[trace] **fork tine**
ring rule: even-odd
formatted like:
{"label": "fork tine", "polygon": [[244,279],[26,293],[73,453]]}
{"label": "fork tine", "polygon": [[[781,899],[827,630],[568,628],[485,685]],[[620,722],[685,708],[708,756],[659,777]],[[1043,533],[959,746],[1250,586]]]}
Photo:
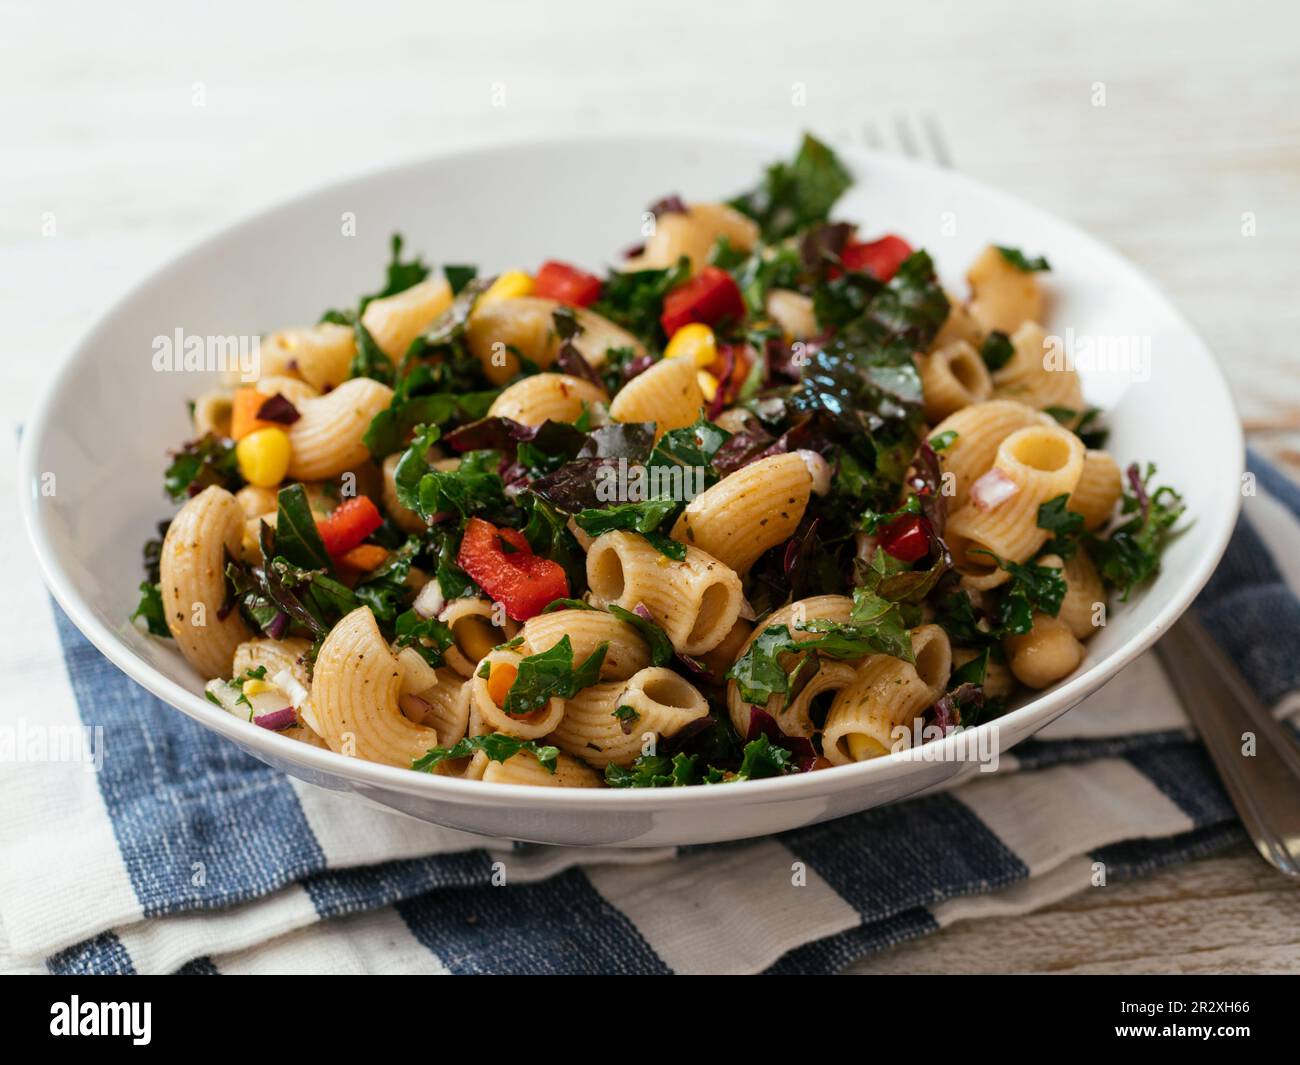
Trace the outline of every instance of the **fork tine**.
{"label": "fork tine", "polygon": [[897,114],[894,120],[894,130],[902,153],[913,158],[919,158],[921,154],[917,140],[914,136],[908,116],[904,114]]}
{"label": "fork tine", "polygon": [[921,117],[921,126],[935,161],[943,168],[952,168],[952,157],[948,149],[939,124],[934,115],[927,113]]}

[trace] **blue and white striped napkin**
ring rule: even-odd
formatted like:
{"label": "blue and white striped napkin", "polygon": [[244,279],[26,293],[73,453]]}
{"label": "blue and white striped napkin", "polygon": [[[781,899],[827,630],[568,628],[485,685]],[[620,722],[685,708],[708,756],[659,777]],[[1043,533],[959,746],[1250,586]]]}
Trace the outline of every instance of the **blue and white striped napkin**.
{"label": "blue and white striped napkin", "polygon": [[[949,791],[766,839],[719,846],[638,851],[513,846],[423,824],[287,778],[215,737],[130,682],[85,641],[40,589],[25,543],[3,545],[16,598],[30,606],[0,621],[0,672],[8,679],[2,726],[12,732],[11,754],[24,733],[102,725],[104,758],[98,773],[74,762],[12,756],[0,764],[0,968],[65,973],[152,972],[828,972],[868,953],[966,919],[1026,912],[1095,886],[1102,870],[1107,884],[1211,852],[1241,836],[1233,811],[1153,656],[1146,655],[1093,697],[1003,759],[1003,772]],[[1300,706],[1300,489],[1253,455],[1260,492],[1249,498],[1225,560],[1196,604],[1203,622],[1279,716]]]}

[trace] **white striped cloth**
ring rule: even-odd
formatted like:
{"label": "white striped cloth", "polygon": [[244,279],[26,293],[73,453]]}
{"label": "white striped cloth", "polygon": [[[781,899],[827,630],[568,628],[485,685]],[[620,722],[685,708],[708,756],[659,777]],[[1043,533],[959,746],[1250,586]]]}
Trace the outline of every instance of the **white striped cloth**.
{"label": "white striped cloth", "polygon": [[[285,777],[254,761],[132,685],[81,638],[46,596],[15,518],[0,523],[0,552],[13,609],[0,616],[0,670],[5,678],[0,739],[0,903],[0,967],[8,971],[105,972],[832,972],[868,952],[966,919],[1027,912],[1091,887],[1101,863],[1109,882],[1211,851],[1240,836],[1235,817],[1156,660],[1148,654],[1093,697],[1003,759],[1003,771],[949,791],[773,838],[715,847],[628,851],[515,846],[430,826]],[[1297,666],[1249,654],[1264,631],[1300,636],[1300,492],[1252,455],[1264,491],[1249,500],[1225,565],[1197,606],[1208,629],[1232,651],[1256,689],[1285,715],[1296,711]],[[34,738],[98,723],[105,726],[103,770],[41,756]]]}

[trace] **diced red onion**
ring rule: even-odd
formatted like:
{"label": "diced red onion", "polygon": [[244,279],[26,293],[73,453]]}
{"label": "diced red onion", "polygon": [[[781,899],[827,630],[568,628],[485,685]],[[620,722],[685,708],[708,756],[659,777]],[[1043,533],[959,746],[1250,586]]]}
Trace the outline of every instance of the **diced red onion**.
{"label": "diced red onion", "polygon": [[289,616],[281,609],[272,619],[265,628],[265,633],[269,638],[277,640],[282,639],[289,625]]}
{"label": "diced red onion", "polygon": [[294,709],[298,709],[309,697],[308,689],[287,669],[281,669],[271,679],[271,683],[285,693]]}
{"label": "diced red onion", "polygon": [[698,660],[688,655],[678,652],[675,656],[676,661],[684,667],[686,671],[696,676],[705,678],[713,676],[708,669]]}
{"label": "diced red onion", "polygon": [[285,708],[255,717],[253,722],[260,727],[273,731],[279,731],[289,727],[296,723],[297,717],[296,712],[293,707],[285,707]]}
{"label": "diced red onion", "polygon": [[995,466],[975,481],[970,490],[970,500],[980,511],[989,511],[1005,502],[1018,492],[1019,487],[1008,475]]}
{"label": "diced red onion", "polygon": [[817,451],[801,449],[796,452],[803,461],[812,479],[812,492],[819,496],[824,496],[829,492],[831,485],[831,468],[826,458]]}
{"label": "diced red onion", "polygon": [[431,579],[421,589],[412,604],[412,608],[421,618],[428,619],[434,617],[441,613],[446,604],[446,600],[439,583],[436,579]]}
{"label": "diced red onion", "polygon": [[403,712],[408,719],[417,723],[422,723],[427,719],[427,715],[433,711],[433,705],[425,699],[413,694],[402,694],[399,698],[399,704]]}

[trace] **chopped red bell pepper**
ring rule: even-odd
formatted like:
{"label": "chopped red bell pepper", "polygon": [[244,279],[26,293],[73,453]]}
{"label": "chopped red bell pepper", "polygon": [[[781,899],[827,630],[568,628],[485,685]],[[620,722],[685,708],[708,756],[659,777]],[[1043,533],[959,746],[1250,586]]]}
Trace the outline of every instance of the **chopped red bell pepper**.
{"label": "chopped red bell pepper", "polygon": [[879,545],[886,553],[899,560],[910,563],[918,561],[929,553],[930,541],[926,527],[926,518],[913,514],[903,516],[882,528],[879,539]]}
{"label": "chopped red bell pepper", "polygon": [[560,261],[547,261],[539,269],[534,279],[534,295],[574,306],[585,307],[595,302],[600,296],[602,283],[599,278]]}
{"label": "chopped red bell pepper", "polygon": [[331,557],[336,559],[361,543],[383,524],[383,518],[375,504],[367,496],[357,496],[344,501],[327,517],[317,519],[316,524],[326,550]]}
{"label": "chopped red bell pepper", "polygon": [[517,621],[524,621],[538,614],[555,599],[569,597],[569,584],[564,570],[557,562],[534,555],[523,534],[508,528],[499,528],[480,518],[471,518],[467,523],[456,561],[492,599],[502,603],[509,617]]}
{"label": "chopped red bell pepper", "polygon": [[739,322],[745,317],[745,305],[741,292],[730,274],[718,267],[706,266],[696,275],[669,292],[665,298],[660,321],[665,333],[669,338],[684,325],[694,322],[701,322],[713,326],[725,320]]}
{"label": "chopped red bell pepper", "polygon": [[849,270],[870,272],[878,281],[887,282],[896,274],[900,266],[912,253],[912,247],[900,237],[890,234],[877,240],[868,242],[852,241],[844,249],[840,257],[844,267]]}

